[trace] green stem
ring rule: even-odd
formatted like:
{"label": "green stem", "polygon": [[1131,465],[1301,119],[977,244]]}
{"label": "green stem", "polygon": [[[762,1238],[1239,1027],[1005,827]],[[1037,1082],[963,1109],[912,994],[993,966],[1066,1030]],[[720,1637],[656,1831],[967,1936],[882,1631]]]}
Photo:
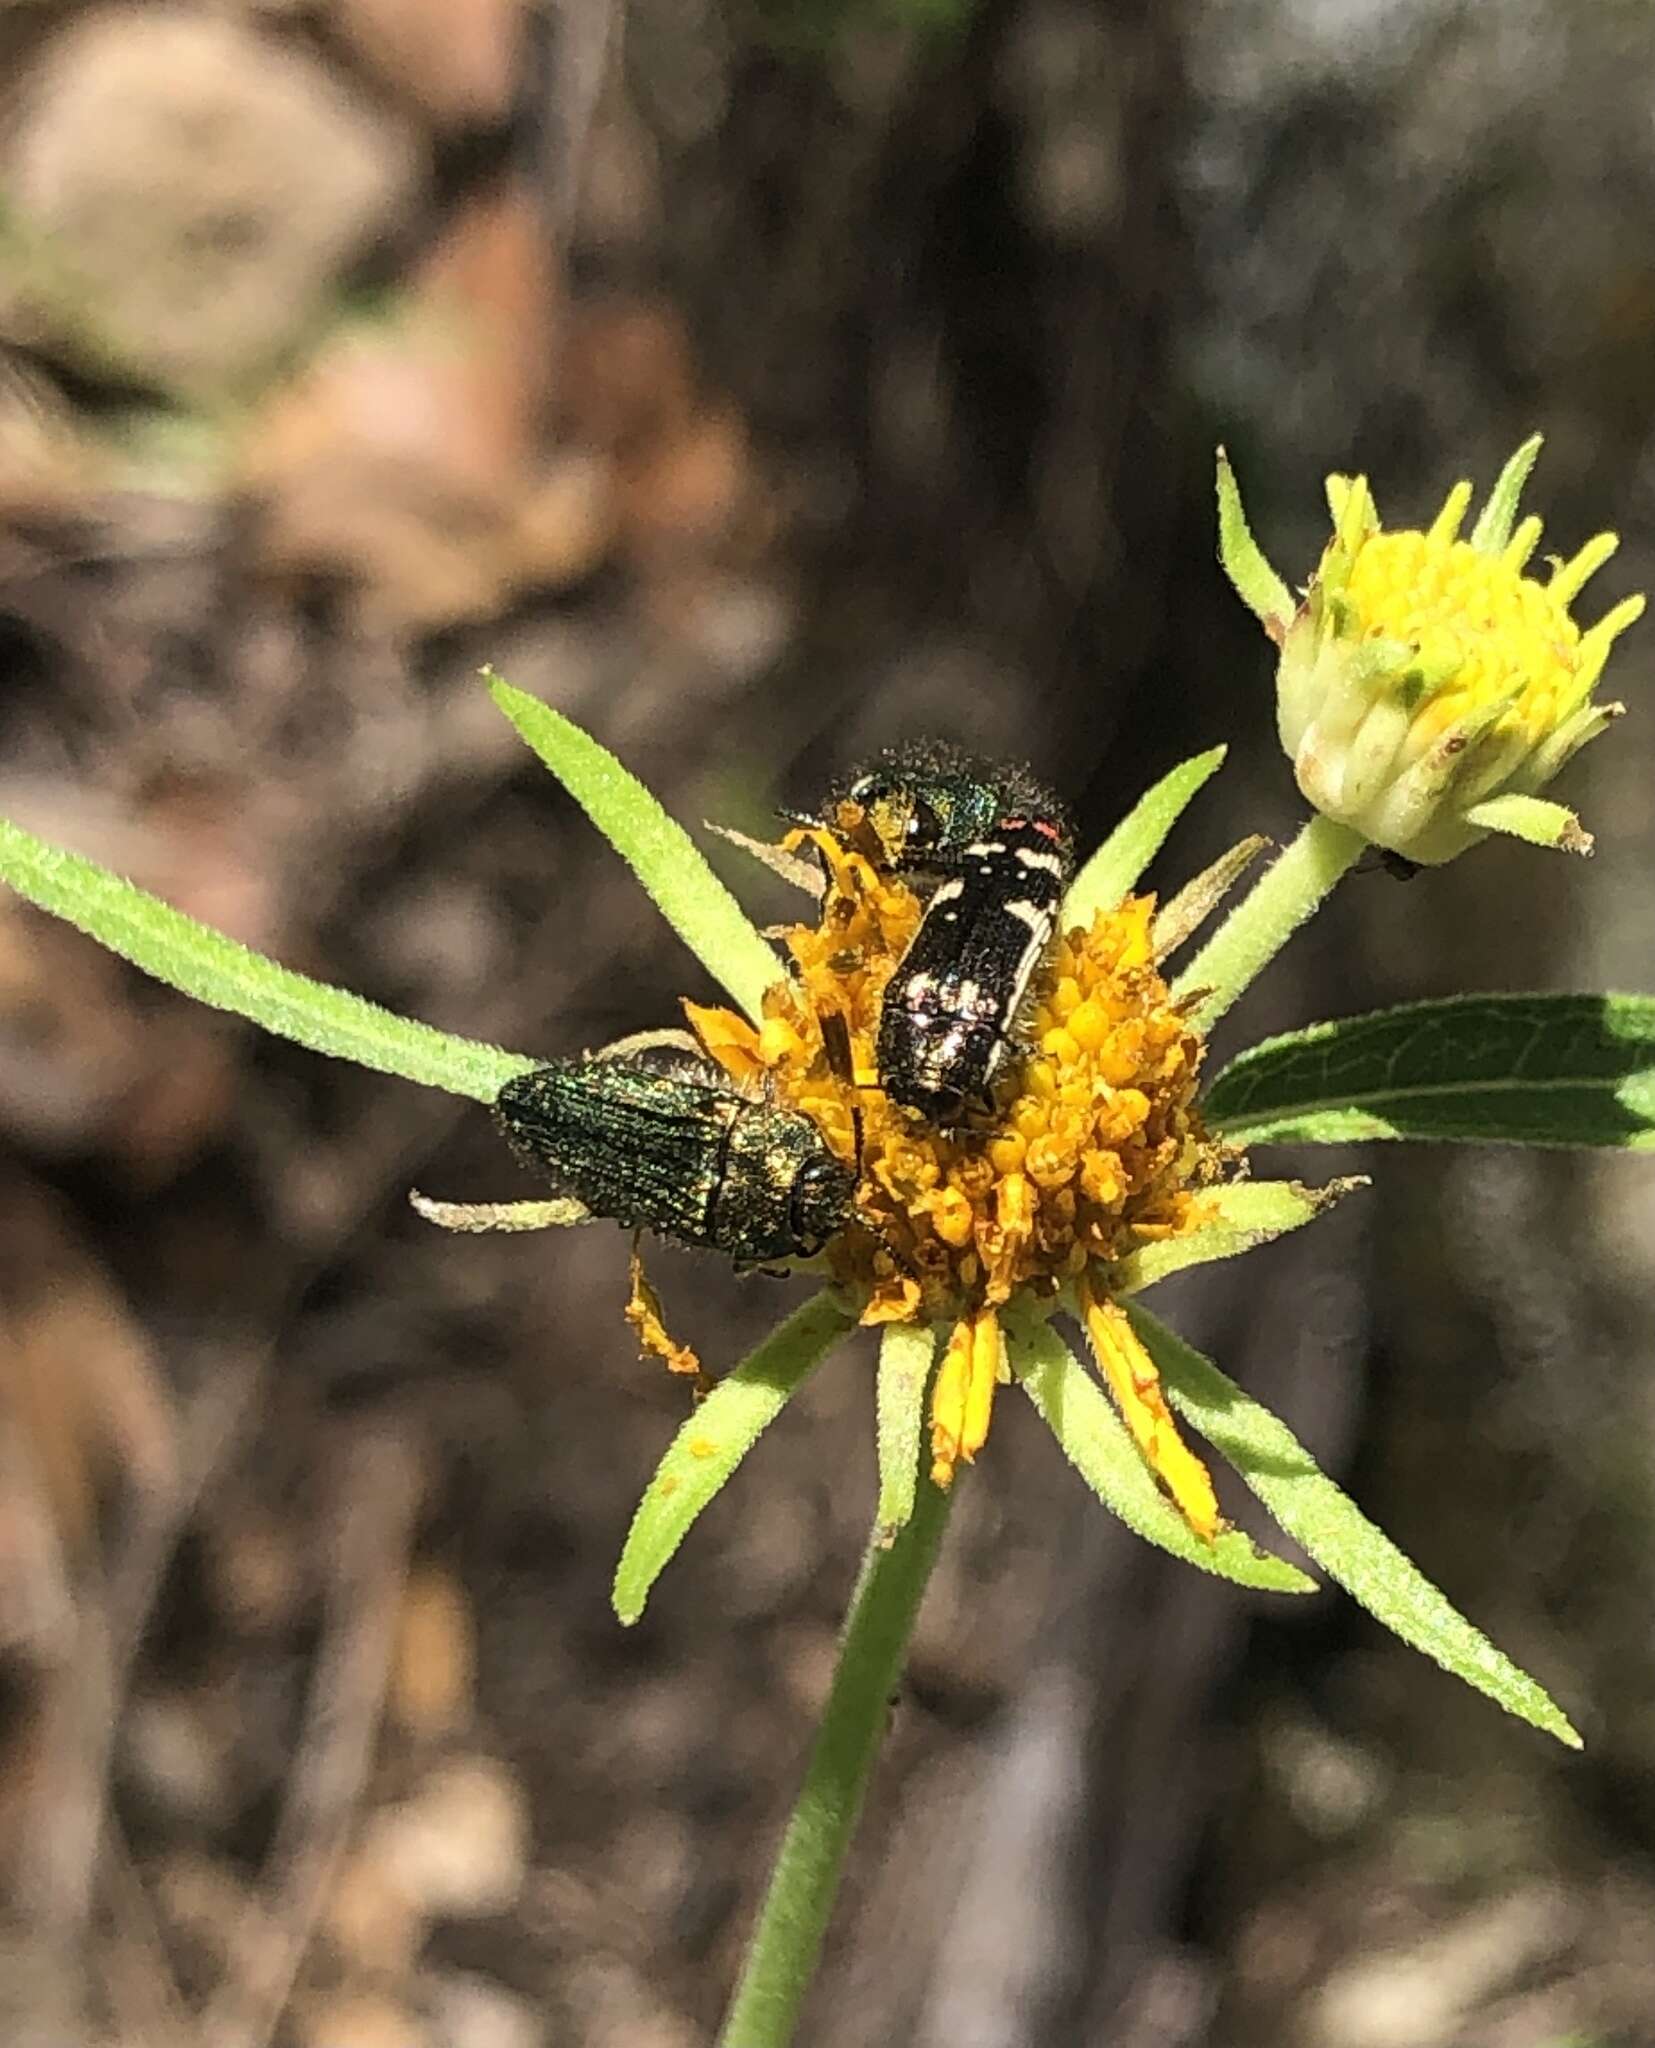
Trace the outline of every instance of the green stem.
{"label": "green stem", "polygon": [[1360,834],[1317,813],[1307,823],[1174,984],[1174,996],[1200,990],[1209,991],[1191,1015],[1191,1022],[1205,1035],[1358,860],[1368,843]]}
{"label": "green stem", "polygon": [[788,2048],[815,1966],[874,1760],[888,1724],[891,1698],[904,1664],[911,1631],[945,1528],[952,1496],[923,1477],[913,1515],[888,1548],[880,1548],[877,1528],[867,1552],[842,1637],[837,1666],[800,1795],[787,1827],[745,1964],[719,2040],[720,2048]]}

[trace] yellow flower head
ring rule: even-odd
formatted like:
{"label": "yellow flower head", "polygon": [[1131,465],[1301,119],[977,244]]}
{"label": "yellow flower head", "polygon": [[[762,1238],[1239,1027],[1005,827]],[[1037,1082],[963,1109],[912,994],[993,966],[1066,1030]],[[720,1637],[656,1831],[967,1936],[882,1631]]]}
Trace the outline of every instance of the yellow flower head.
{"label": "yellow flower head", "polygon": [[1279,644],[1278,726],[1303,794],[1318,811],[1417,863],[1440,864],[1495,830],[1579,852],[1592,844],[1570,813],[1536,795],[1577,750],[1607,726],[1623,707],[1592,700],[1613,640],[1643,611],[1643,596],[1629,596],[1584,632],[1570,613],[1581,588],[1618,546],[1614,534],[1601,533],[1542,579],[1525,572],[1542,533],[1539,518],[1516,519],[1519,496],[1541,442],[1535,436],[1514,454],[1468,537],[1461,537],[1473,487],[1458,482],[1428,529],[1383,531],[1366,478],[1329,477],[1328,494],[1335,529],[1302,604],[1297,607],[1253,545],[1227,464],[1220,468],[1221,552],[1233,582]]}
{"label": "yellow flower head", "polygon": [[[891,1101],[879,1087],[875,1050],[883,990],[914,934],[923,908],[912,890],[825,829],[793,835],[819,848],[828,877],[818,922],[787,931],[795,976],[769,990],[760,1029],[730,1012],[685,1006],[707,1051],[742,1082],[763,1081],[777,1099],[812,1116],[837,1155],[858,1165],[857,1227],[828,1248],[835,1274],[870,1324],[925,1321],[951,1330],[932,1402],[934,1476],[945,1484],[957,1458],[971,1458],[985,1439],[995,1382],[1004,1375],[998,1314],[1022,1293],[1049,1298],[1066,1284],[1104,1296],[1113,1263],[1146,1244],[1193,1228],[1200,1217],[1199,1191],[1222,1171],[1220,1149],[1204,1135],[1193,1105],[1202,1046],[1154,965],[1151,897],[1134,898],[1059,936],[1027,1022],[1028,1056],[1009,1062],[984,1125],[943,1134]],[[1217,1527],[1209,1492],[1190,1519]]]}

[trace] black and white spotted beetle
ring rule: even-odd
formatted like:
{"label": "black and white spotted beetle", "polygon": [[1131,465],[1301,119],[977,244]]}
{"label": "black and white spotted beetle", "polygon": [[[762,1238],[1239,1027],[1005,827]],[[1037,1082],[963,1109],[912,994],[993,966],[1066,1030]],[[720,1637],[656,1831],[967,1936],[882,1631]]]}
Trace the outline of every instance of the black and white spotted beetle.
{"label": "black and white spotted beetle", "polygon": [[740,1265],[762,1265],[813,1254],[853,1219],[854,1170],[834,1157],[810,1118],[737,1090],[723,1074],[699,1056],[680,1053],[655,1058],[604,1055],[557,1059],[509,1079],[494,1102],[496,1118],[518,1157],[596,1214],[694,1246],[718,1249]]}
{"label": "black and white spotted beetle", "polygon": [[916,935],[885,990],[877,1046],[880,1076],[888,1095],[944,1130],[959,1125],[971,1109],[986,1107],[1032,978],[1046,951],[1073,867],[1073,826],[1058,799],[1024,766],[984,762],[939,742],[924,742],[890,750],[836,793],[827,814],[865,854],[899,874],[936,881]]}

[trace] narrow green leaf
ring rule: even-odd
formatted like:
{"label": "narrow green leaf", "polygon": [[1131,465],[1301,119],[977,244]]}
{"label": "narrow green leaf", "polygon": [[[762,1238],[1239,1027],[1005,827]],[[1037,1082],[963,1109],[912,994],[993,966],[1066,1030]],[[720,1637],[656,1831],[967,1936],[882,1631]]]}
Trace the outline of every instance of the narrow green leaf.
{"label": "narrow green leaf", "polygon": [[637,1509],[615,1576],[612,1605],[621,1621],[629,1626],[641,1616],[654,1582],[679,1547],[697,1517],[720,1490],[763,1431],[850,1326],[850,1320],[826,1290],[801,1306],[717,1385],[681,1427],[661,1461]]}
{"label": "narrow green leaf", "polygon": [[1214,1079],[1202,1105],[1209,1130],[1241,1143],[1326,1142],[1389,1138],[1643,1149],[1655,1147],[1655,996],[1483,994],[1434,1000],[1332,1021],[1262,1042],[1239,1056]]}
{"label": "narrow green leaf", "polygon": [[1086,863],[1068,891],[1059,917],[1064,928],[1089,925],[1098,910],[1112,908],[1131,890],[1166,839],[1186,806],[1223,763],[1227,749],[1221,745],[1182,763],[1151,788]]}
{"label": "narrow green leaf", "polygon": [[755,1022],[760,1019],[764,991],[783,976],[781,963],[680,824],[668,815],[647,788],[583,730],[538,699],[516,689],[485,668],[493,699],[518,732],[624,859],[671,926],[712,975]]}
{"label": "narrow green leaf", "polygon": [[1523,489],[1542,445],[1543,437],[1537,433],[1523,443],[1507,461],[1475,523],[1469,539],[1470,546],[1486,556],[1502,553],[1511,537]]}
{"label": "narrow green leaf", "polygon": [[879,1483],[877,1521],[883,1540],[889,1541],[910,1519],[914,1509],[927,1386],[935,1356],[936,1333],[932,1325],[887,1325],[882,1335],[877,1380],[877,1432]]}
{"label": "narrow green leaf", "polygon": [[1012,1371],[1064,1453],[1101,1501],[1138,1535],[1198,1568],[1245,1586],[1283,1592],[1315,1591],[1315,1582],[1291,1564],[1264,1551],[1243,1533],[1230,1529],[1209,1543],[1197,1536],[1162,1493],[1124,1425],[1094,1378],[1047,1323],[1006,1326],[1006,1336]]}
{"label": "narrow green leaf", "polygon": [[1509,794],[1489,799],[1469,808],[1465,814],[1469,824],[1512,836],[1532,845],[1589,856],[1593,849],[1593,836],[1583,829],[1576,814],[1557,802],[1529,795]]}
{"label": "narrow green leaf", "polygon": [[238,1014],[272,1032],[322,1053],[452,1093],[491,1103],[507,1079],[536,1065],[535,1060],[411,1021],[357,996],[293,972],[203,924],[90,860],[44,842],[9,821],[0,818],[0,876],[30,902],[61,918],[159,980],[208,1005]]}
{"label": "narrow green leaf", "polygon": [[1217,453],[1217,477],[1219,552],[1221,564],[1238,595],[1274,638],[1280,640],[1296,609],[1291,592],[1260,550],[1246,519],[1239,490],[1227,453],[1221,447]]}
{"label": "narrow green leaf", "polygon": [[1140,1305],[1126,1309],[1178,1410],[1232,1465],[1278,1521],[1358,1602],[1402,1639],[1516,1715],[1574,1748],[1581,1747],[1580,1737],[1546,1692],[1495,1648],[1317,1466],[1286,1426]]}
{"label": "narrow green leaf", "polygon": [[1315,1189],[1293,1181],[1243,1181],[1205,1191],[1199,1199],[1211,1219],[1186,1235],[1144,1245],[1114,1265],[1109,1292],[1117,1296],[1138,1292],[1186,1267],[1237,1256],[1315,1219],[1353,1189],[1369,1185],[1365,1177],[1348,1177]]}

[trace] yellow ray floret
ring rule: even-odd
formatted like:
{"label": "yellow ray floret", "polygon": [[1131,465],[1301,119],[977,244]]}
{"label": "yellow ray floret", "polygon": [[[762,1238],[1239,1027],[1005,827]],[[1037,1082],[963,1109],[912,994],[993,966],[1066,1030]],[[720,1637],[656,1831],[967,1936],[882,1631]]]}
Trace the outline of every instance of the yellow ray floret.
{"label": "yellow ray floret", "polygon": [[1211,1478],[1204,1464],[1185,1445],[1165,1400],[1156,1366],[1119,1306],[1083,1287],[1080,1298],[1085,1325],[1096,1362],[1141,1452],[1193,1529],[1210,1541],[1222,1527]]}
{"label": "yellow ray floret", "polygon": [[1006,1374],[1004,1347],[997,1315],[986,1308],[954,1324],[932,1389],[932,1482],[943,1488],[950,1486],[957,1461],[971,1462],[987,1440],[996,1386]]}
{"label": "yellow ray floret", "polygon": [[[1577,586],[1545,584],[1523,575],[1506,554],[1489,556],[1462,540],[1443,542],[1429,533],[1399,531],[1374,533],[1356,552],[1343,593],[1350,608],[1350,630],[1361,637],[1405,643],[1415,651],[1420,672],[1444,680],[1427,713],[1414,718],[1404,758],[1417,758],[1438,734],[1477,707],[1497,712],[1496,731],[1501,737],[1518,736],[1531,748],[1553,727],[1560,712],[1578,700],[1581,632],[1566,607]],[[1598,564],[1614,550],[1613,536],[1602,535]],[[1531,547],[1539,528],[1518,537]]]}

